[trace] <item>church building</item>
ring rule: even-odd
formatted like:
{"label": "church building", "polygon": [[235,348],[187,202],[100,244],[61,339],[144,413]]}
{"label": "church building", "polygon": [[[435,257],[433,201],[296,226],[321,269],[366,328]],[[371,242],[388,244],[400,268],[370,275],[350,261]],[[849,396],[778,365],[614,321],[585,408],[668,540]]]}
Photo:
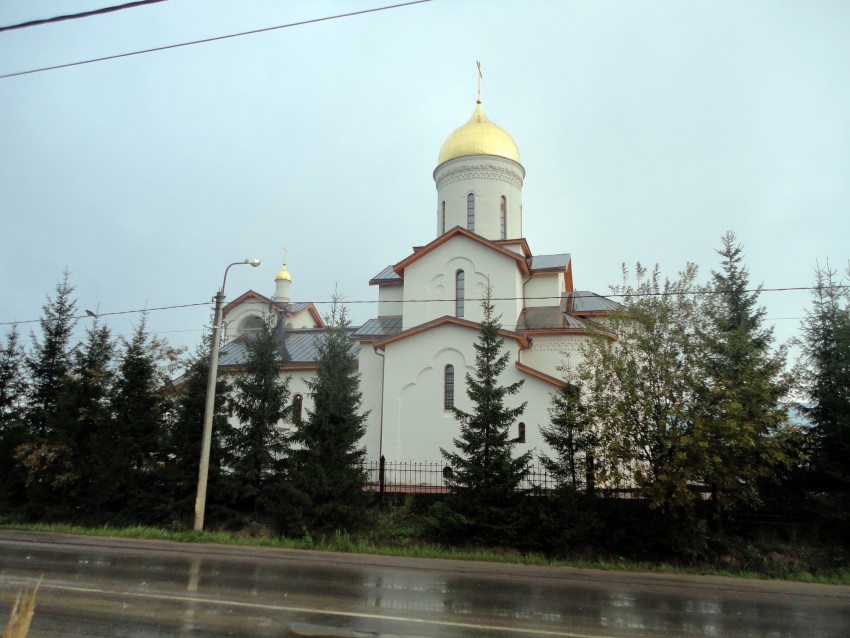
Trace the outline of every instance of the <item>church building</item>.
{"label": "church building", "polygon": [[[523,234],[522,190],[525,172],[516,143],[506,131],[487,119],[479,99],[469,120],[450,134],[440,149],[433,176],[437,193],[434,222],[435,236],[398,261],[383,268],[368,282],[377,288],[378,316],[351,330],[352,348],[358,356],[364,410],[370,411],[364,440],[370,462],[385,457],[388,462],[442,462],[440,448],[451,450],[460,428],[452,409],[471,410],[464,379],[475,372],[475,346],[483,313],[480,301],[488,287],[511,363],[502,375],[502,384],[524,381],[520,393],[506,400],[511,407],[527,401],[526,410],[515,425],[518,452],[550,453],[540,434],[540,427],[549,423],[551,396],[562,382],[559,370],[569,354],[572,366],[578,364],[581,343],[593,333],[605,333],[604,320],[618,304],[593,293],[573,289],[573,266],[569,253],[535,255]],[[312,304],[290,301],[292,278],[283,261],[271,298],[249,290],[225,307],[225,340],[220,359],[221,368],[236,371],[244,357],[244,340],[260,327],[270,309],[278,314],[278,333],[289,359],[280,374],[292,377],[290,387],[296,412],[311,408],[307,382],[315,372],[316,344],[323,334],[323,319]]]}

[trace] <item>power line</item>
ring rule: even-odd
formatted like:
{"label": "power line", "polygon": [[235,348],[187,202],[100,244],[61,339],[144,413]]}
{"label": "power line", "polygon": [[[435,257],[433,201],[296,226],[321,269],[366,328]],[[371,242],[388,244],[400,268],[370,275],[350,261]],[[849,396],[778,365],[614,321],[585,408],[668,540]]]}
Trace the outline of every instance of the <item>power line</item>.
{"label": "power line", "polygon": [[[574,292],[570,294],[573,299],[593,298],[597,297],[607,299],[627,297],[631,298],[658,297],[668,295],[674,296],[681,294],[689,296],[722,294],[731,291],[727,290],[698,290],[679,293],[659,292],[637,293],[630,294],[620,293],[605,295],[588,292],[583,294]],[[150,308],[87,314],[72,317],[72,319],[82,319],[142,313],[202,306],[212,306],[214,301],[207,302],[180,304]],[[843,290],[850,289],[850,285],[834,285],[832,286],[782,287],[772,288],[754,288],[740,291],[746,293],[811,291],[816,290]],[[490,301],[532,301],[561,300],[565,297],[551,295],[549,296],[521,297],[491,297]],[[451,303],[456,302],[456,297],[439,299],[409,299],[390,302],[395,304],[416,303],[437,303],[442,302]],[[343,300],[343,305],[365,305],[382,303],[377,299],[370,300]],[[41,319],[0,322],[0,326],[39,323]],[[334,303],[334,300],[309,300],[289,303],[321,305]],[[484,301],[484,298],[465,298],[466,302]],[[795,319],[790,317],[780,317],[776,319]]]}
{"label": "power line", "polygon": [[0,32],[5,31],[26,28],[68,20],[89,17],[150,4],[162,2],[166,0],[138,0],[138,1],[126,3],[122,5],[112,6],[74,14],[63,15],[45,19],[34,20],[14,25],[6,26],[0,26]]}
{"label": "power line", "polygon": [[232,34],[158,47],[137,51],[58,65],[1,75],[1,79],[82,65],[109,60],[133,56],[171,49],[261,33],[276,30],[338,19],[415,5],[430,2],[434,0],[414,0],[402,3],[312,19]]}

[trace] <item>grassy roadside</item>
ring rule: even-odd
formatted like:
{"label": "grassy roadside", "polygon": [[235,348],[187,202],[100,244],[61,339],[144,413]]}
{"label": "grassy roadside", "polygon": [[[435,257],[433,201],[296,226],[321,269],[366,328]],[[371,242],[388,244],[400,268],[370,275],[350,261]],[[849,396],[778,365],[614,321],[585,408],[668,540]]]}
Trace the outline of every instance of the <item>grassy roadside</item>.
{"label": "grassy roadside", "polygon": [[517,552],[500,548],[461,548],[422,543],[410,538],[405,538],[385,530],[355,536],[338,532],[332,536],[310,537],[295,539],[272,536],[261,528],[246,532],[196,532],[189,530],[171,530],[142,526],[118,527],[86,527],[68,524],[27,524],[0,520],[0,528],[33,531],[109,537],[165,540],[188,543],[215,543],[231,545],[340,552],[403,557],[481,561],[547,566],[658,573],[778,579],[800,582],[850,586],[850,570],[843,556],[834,556],[822,548],[773,544],[757,546],[749,543],[734,551],[741,558],[733,568],[714,565],[679,565],[670,563],[629,560],[625,557],[551,559],[541,554]]}

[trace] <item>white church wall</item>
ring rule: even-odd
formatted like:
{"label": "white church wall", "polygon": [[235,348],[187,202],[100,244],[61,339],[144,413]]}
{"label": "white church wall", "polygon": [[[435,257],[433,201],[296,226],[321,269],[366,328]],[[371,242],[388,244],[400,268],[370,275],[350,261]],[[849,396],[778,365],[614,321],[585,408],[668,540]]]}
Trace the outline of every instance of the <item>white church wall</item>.
{"label": "white church wall", "polygon": [[525,286],[525,298],[527,307],[550,306],[556,306],[560,304],[560,296],[563,289],[563,277],[562,273],[535,273]]}
{"label": "white church wall", "polygon": [[308,309],[305,308],[295,313],[290,317],[287,318],[286,329],[311,329],[316,327],[316,323],[315,319]]}
{"label": "white church wall", "polygon": [[[437,203],[437,235],[441,234],[456,226],[467,229],[467,195],[472,192],[475,196],[475,225],[474,232],[490,240],[501,240],[500,216],[502,195],[506,198],[507,212],[506,238],[518,238],[522,236],[522,214],[521,193],[524,171],[519,164],[501,157],[476,155],[457,158],[444,163],[435,170],[434,176],[438,192]],[[443,228],[442,213],[443,202],[445,202],[445,228]]]}
{"label": "white church wall", "polygon": [[568,362],[573,369],[582,361],[581,346],[588,337],[583,335],[575,334],[552,334],[550,335],[533,335],[532,340],[532,348],[521,352],[520,359],[522,363],[534,369],[559,379],[563,378],[563,373],[558,369]]}
{"label": "white church wall", "polygon": [[228,342],[242,334],[246,329],[253,330],[257,319],[264,322],[270,310],[268,304],[256,299],[249,299],[235,307],[230,309],[224,317],[224,341]]}
{"label": "white church wall", "polygon": [[367,461],[378,461],[380,457],[381,415],[381,392],[382,388],[384,357],[376,353],[371,342],[362,342],[360,346],[358,357],[360,380],[360,388],[362,395],[362,408],[364,412],[368,411],[366,426],[366,433],[361,441],[367,448]]}
{"label": "white church wall", "polygon": [[463,236],[456,236],[405,268],[404,299],[428,299],[429,303],[404,303],[403,330],[411,328],[443,316],[455,316],[456,272],[463,269],[465,277],[464,318],[473,321],[482,321],[482,312],[479,299],[483,298],[488,281],[493,287],[492,295],[497,316],[501,315],[506,327],[513,328],[522,306],[522,277],[514,259]]}
{"label": "white church wall", "polygon": [[403,314],[403,308],[404,286],[400,284],[385,285],[379,285],[378,316],[395,316]]}
{"label": "white church wall", "polygon": [[[448,324],[386,345],[385,396],[384,400],[382,453],[390,461],[441,462],[440,448],[452,448],[452,439],[459,435],[459,424],[452,411],[444,409],[445,365],[454,365],[455,383],[455,407],[468,411],[471,407],[466,393],[465,374],[474,374],[474,343],[478,337],[477,331]],[[507,405],[517,405],[526,400],[529,406],[520,420],[526,423],[526,443],[517,447],[517,454],[533,447],[540,451],[545,447],[539,432],[539,425],[547,422],[551,390],[554,386],[519,372],[515,367],[518,345],[513,339],[506,339],[505,345],[512,358],[501,379],[506,385],[525,378],[521,393],[507,399]]]}

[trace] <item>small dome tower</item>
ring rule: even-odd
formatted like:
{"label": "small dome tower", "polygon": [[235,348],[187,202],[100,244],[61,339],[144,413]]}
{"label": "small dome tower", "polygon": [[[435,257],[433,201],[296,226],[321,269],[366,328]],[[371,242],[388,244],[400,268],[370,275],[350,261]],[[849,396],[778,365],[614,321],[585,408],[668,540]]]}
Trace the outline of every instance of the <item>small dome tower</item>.
{"label": "small dome tower", "polygon": [[275,293],[272,299],[276,302],[281,302],[288,303],[290,300],[290,289],[292,278],[286,267],[286,255],[288,251],[284,247],[284,256],[281,270],[275,275]]}

